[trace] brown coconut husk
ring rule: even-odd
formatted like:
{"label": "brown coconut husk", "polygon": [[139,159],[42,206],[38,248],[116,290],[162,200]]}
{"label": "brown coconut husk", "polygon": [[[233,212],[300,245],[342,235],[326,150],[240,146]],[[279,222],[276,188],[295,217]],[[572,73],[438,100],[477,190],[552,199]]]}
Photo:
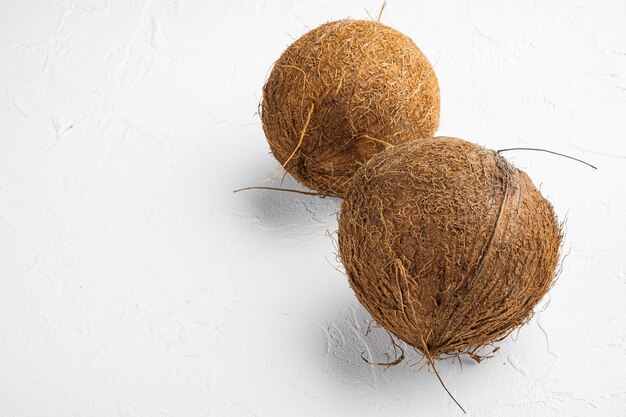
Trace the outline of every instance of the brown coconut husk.
{"label": "brown coconut husk", "polygon": [[440,100],[437,79],[430,63],[412,40],[393,29],[375,21],[341,20],[324,24],[304,35],[289,46],[276,63],[264,87],[261,113],[264,131],[273,154],[289,173],[306,186],[324,194],[342,195],[355,171],[372,156],[391,144],[399,144],[411,139],[432,136],[438,126]]}
{"label": "brown coconut husk", "polygon": [[476,349],[499,341],[531,317],[534,307],[552,286],[558,261],[562,233],[551,204],[543,197],[526,174],[513,166],[496,152],[457,138],[439,138],[408,143],[387,149],[371,158],[357,173],[341,207],[339,218],[339,250],[350,284],[359,300],[379,324],[425,354],[430,361],[444,354],[474,353]]}

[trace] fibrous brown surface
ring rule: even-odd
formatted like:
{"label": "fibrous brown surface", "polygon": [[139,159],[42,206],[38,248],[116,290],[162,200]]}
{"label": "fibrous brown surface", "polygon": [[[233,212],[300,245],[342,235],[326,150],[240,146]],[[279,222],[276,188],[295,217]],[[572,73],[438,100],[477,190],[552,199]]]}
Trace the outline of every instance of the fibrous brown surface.
{"label": "fibrous brown surface", "polygon": [[500,340],[531,317],[533,308],[548,291],[554,278],[559,256],[561,229],[551,205],[539,192],[525,173],[514,167],[494,151],[453,137],[410,142],[389,148],[373,157],[357,172],[341,206],[339,218],[339,249],[350,283],[358,298],[379,324],[432,358],[445,354],[468,352]]}
{"label": "fibrous brown surface", "polygon": [[433,68],[412,40],[393,29],[374,21],[341,20],[324,24],[304,35],[289,46],[276,63],[263,90],[262,113],[263,128],[274,156],[301,183],[322,193],[340,195],[345,192],[348,182],[358,167],[389,144],[397,144],[412,139],[432,136],[438,126],[440,101],[438,84]]}

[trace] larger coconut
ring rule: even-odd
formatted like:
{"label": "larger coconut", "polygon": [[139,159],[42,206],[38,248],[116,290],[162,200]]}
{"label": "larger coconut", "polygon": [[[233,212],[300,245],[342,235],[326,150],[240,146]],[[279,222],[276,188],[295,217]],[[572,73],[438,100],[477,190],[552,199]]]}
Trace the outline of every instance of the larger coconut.
{"label": "larger coconut", "polygon": [[357,173],[341,207],[339,219],[339,249],[350,283],[358,298],[377,322],[402,339],[433,358],[445,353],[466,352],[501,339],[528,320],[535,306],[551,287],[558,261],[561,231],[551,205],[539,192],[525,173],[514,167],[494,151],[453,137],[411,142],[388,149],[376,155]]}
{"label": "larger coconut", "polygon": [[290,45],[275,64],[263,90],[262,113],[263,128],[273,154],[298,181],[313,189],[326,194],[342,195],[356,169],[388,144],[398,144],[411,139],[432,136],[438,126],[440,101],[438,84],[432,66],[413,41],[394,29],[373,21],[342,20],[324,24],[307,33]]}

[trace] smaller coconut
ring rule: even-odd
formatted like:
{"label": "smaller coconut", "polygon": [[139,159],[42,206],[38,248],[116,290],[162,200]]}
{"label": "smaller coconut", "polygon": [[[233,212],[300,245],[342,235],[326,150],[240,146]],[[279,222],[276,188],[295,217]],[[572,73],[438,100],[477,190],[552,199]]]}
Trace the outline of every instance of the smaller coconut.
{"label": "smaller coconut", "polygon": [[264,131],[273,154],[289,173],[304,185],[324,194],[342,195],[355,171],[373,155],[391,144],[397,144],[416,138],[432,136],[439,124],[439,87],[432,66],[413,41],[396,30],[374,21],[342,20],[324,24],[307,33],[290,45],[275,64],[264,88],[261,112]]}
{"label": "smaller coconut", "polygon": [[351,285],[357,297],[378,323],[432,359],[444,354],[467,352],[500,340],[531,317],[534,307],[548,291],[553,281],[559,257],[561,230],[551,204],[543,197],[526,174],[513,166],[496,152],[460,139],[440,138],[411,142],[389,148],[373,157],[357,172],[341,206],[339,218],[339,251]]}

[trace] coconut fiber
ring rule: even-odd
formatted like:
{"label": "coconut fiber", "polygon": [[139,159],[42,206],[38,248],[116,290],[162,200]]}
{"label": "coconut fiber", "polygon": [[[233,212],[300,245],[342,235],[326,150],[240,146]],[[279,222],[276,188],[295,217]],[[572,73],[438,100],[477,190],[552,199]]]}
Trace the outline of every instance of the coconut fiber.
{"label": "coconut fiber", "polygon": [[477,348],[499,341],[530,318],[534,307],[549,289],[555,276],[561,239],[561,229],[550,204],[539,192],[525,173],[514,167],[496,152],[454,137],[409,142],[389,148],[373,157],[357,172],[341,206],[339,218],[339,251],[351,285],[357,297],[378,323],[432,359],[444,354],[471,353]]}
{"label": "coconut fiber", "polygon": [[398,144],[411,139],[431,136],[438,126],[440,101],[438,83],[431,65],[412,40],[393,29],[375,21],[341,20],[324,24],[307,33],[290,45],[275,64],[264,88],[261,113],[264,131],[274,156],[301,183],[324,194],[342,195],[346,190],[348,182],[358,167],[389,144]]}

